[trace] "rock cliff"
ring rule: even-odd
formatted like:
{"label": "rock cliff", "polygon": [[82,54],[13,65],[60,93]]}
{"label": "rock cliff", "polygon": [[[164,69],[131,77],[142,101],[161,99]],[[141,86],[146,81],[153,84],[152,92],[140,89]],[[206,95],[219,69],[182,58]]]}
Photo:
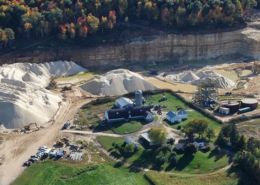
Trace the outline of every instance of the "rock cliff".
{"label": "rock cliff", "polygon": [[0,62],[3,63],[26,62],[43,62],[57,60],[59,59],[70,60],[77,62],[87,67],[114,66],[120,66],[126,63],[147,62],[181,61],[190,60],[197,61],[202,60],[213,59],[218,57],[239,55],[257,59],[260,59],[260,30],[253,27],[249,27],[242,29],[228,32],[224,32],[207,34],[190,34],[186,35],[176,34],[169,34],[159,35],[147,38],[137,38],[129,42],[118,44],[101,46],[89,48],[60,48],[56,50],[51,49],[42,51],[36,50],[38,49],[22,52],[14,53],[0,57]]}

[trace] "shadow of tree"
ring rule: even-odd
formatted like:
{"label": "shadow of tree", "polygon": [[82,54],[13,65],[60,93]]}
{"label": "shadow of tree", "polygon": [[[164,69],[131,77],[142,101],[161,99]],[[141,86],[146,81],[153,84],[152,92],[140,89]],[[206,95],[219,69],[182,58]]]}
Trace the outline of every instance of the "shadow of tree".
{"label": "shadow of tree", "polygon": [[149,150],[144,150],[138,159],[134,161],[133,162],[130,166],[130,171],[135,171],[135,172],[141,169],[142,168],[147,168],[153,165],[154,161],[154,157],[153,152],[152,152]]}
{"label": "shadow of tree", "polygon": [[190,154],[184,154],[177,162],[175,169],[175,170],[180,171],[184,169],[185,167],[189,165],[194,158],[194,155]]}
{"label": "shadow of tree", "polygon": [[215,149],[213,150],[209,153],[208,158],[214,158],[212,157],[216,158],[213,160],[217,161],[221,159],[222,158],[228,154],[224,151],[223,150],[219,151],[216,149]]}

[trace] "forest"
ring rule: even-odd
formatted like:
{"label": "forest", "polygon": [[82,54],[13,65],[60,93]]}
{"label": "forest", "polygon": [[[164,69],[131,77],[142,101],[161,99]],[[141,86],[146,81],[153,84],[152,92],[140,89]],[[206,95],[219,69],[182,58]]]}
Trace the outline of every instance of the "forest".
{"label": "forest", "polygon": [[82,39],[97,33],[102,33],[115,28],[118,23],[145,22],[151,25],[156,25],[174,29],[189,29],[195,27],[202,29],[206,26],[214,28],[231,26],[243,22],[243,16],[247,14],[251,8],[257,5],[256,0],[0,0],[0,48],[11,47],[15,38],[24,38],[28,39],[33,38],[39,38],[56,35],[61,39],[73,39],[77,38]]}

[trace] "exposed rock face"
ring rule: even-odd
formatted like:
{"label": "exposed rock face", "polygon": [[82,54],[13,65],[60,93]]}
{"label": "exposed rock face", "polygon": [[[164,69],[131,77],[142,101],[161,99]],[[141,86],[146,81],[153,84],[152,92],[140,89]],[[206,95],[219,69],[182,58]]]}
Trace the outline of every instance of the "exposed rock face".
{"label": "exposed rock face", "polygon": [[39,62],[50,61],[59,59],[75,61],[87,67],[114,66],[120,66],[130,62],[136,63],[134,62],[173,61],[190,60],[213,59],[222,56],[242,55],[243,56],[253,57],[260,60],[260,30],[252,27],[247,28],[234,31],[208,34],[195,34],[191,35],[171,34],[160,35],[147,38],[137,38],[133,41],[115,45],[95,47],[96,48],[60,48],[56,50],[51,49],[46,51],[37,51],[23,52],[23,57],[18,56],[14,58],[14,54],[0,58],[0,63],[27,62]]}

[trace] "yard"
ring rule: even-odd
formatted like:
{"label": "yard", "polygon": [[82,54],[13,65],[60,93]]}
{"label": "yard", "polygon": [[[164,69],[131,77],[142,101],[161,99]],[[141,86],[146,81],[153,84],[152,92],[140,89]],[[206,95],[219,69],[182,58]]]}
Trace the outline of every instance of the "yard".
{"label": "yard", "polygon": [[[176,159],[177,157],[177,162],[176,166],[172,167],[168,161],[162,165],[161,170],[172,171],[176,171],[188,173],[192,174],[198,174],[212,172],[228,165],[228,158],[224,153],[217,154],[211,151],[204,153],[200,151],[193,155],[177,154]],[[137,152],[130,156],[126,158],[124,158],[118,153],[113,145],[117,144],[118,145],[122,145],[124,141],[124,138],[115,138],[107,136],[99,136],[98,141],[103,147],[105,149],[110,152],[113,156],[123,160],[125,165],[125,166],[132,167],[134,166],[144,168],[153,168],[155,164],[155,158],[154,160],[155,154],[150,150],[146,150],[140,146]]]}
{"label": "yard", "polygon": [[133,133],[138,131],[142,128],[144,123],[143,123],[139,121],[130,121],[128,122],[122,122],[116,123],[112,123],[113,125],[111,128],[112,131],[117,134],[128,134]]}
{"label": "yard", "polygon": [[61,184],[66,185],[77,185],[81,184],[88,185],[99,185],[103,184],[110,185],[145,185],[149,185],[146,179],[141,174],[137,173],[130,173],[127,169],[121,168],[115,168],[110,165],[106,164],[92,165],[76,165],[68,164],[64,162],[54,161],[48,161],[36,164],[35,164],[25,170],[12,184],[13,185],[38,185],[42,184],[55,185]]}
{"label": "yard", "polygon": [[[161,93],[153,95],[151,95],[147,96],[146,99],[148,104],[158,105],[159,104],[164,107],[166,107],[162,110],[167,112],[170,111],[176,111],[178,107],[180,107],[186,109],[188,113],[188,119],[177,124],[169,124],[173,127],[176,128],[185,126],[188,122],[193,120],[196,119],[201,119],[205,120],[209,123],[209,127],[215,130],[216,134],[220,131],[220,124],[217,122],[207,117],[201,113],[187,106],[183,101],[169,93]],[[167,99],[168,100],[159,102],[163,95],[167,98]]]}

